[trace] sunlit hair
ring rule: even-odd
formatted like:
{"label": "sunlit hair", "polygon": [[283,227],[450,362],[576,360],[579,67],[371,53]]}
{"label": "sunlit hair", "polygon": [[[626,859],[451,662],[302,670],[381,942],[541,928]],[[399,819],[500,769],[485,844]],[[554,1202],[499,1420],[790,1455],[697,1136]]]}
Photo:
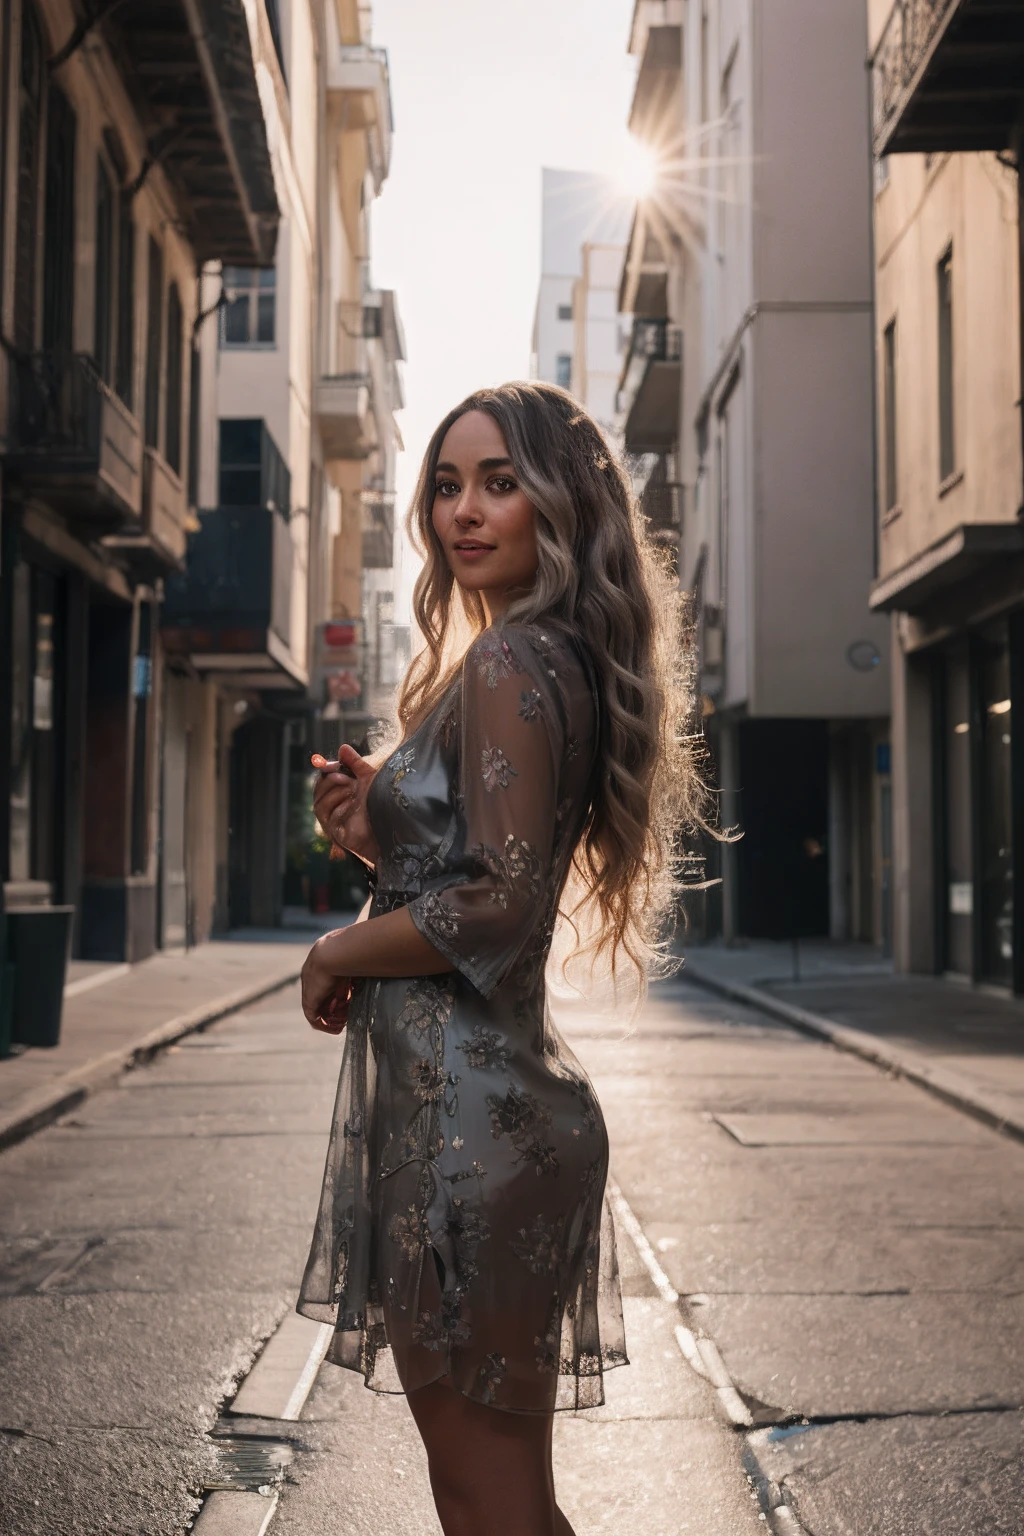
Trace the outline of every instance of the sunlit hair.
{"label": "sunlit hair", "polygon": [[480,594],[464,591],[456,582],[432,522],[437,465],[443,441],[455,421],[471,410],[489,414],[504,436],[515,477],[537,512],[538,571],[532,588],[515,597],[504,616],[507,623],[540,623],[571,638],[589,657],[596,675],[603,772],[597,774],[588,818],[574,856],[576,900],[562,913],[585,933],[583,951],[610,956],[613,971],[624,953],[645,978],[663,955],[665,923],[680,878],[681,839],[702,823],[701,738],[692,734],[692,669],[683,594],[651,542],[626,474],[595,422],[565,390],[543,383],[512,383],[474,393],[447,414],[429,441],[409,516],[409,532],[425,558],[412,603],[425,643],[408,672],[398,704],[399,723],[407,736],[441,698],[460,659],[453,655],[453,634],[460,630],[468,643],[487,627]]}

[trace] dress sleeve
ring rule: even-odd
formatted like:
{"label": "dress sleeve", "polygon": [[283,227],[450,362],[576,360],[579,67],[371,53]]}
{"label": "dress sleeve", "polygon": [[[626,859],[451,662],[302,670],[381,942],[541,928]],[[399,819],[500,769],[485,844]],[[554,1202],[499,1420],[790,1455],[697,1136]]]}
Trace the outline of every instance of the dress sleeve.
{"label": "dress sleeve", "polygon": [[471,646],[463,666],[458,792],[459,850],[451,866],[453,883],[418,896],[408,907],[418,930],[485,996],[489,996],[506,976],[546,911],[545,891],[550,877],[557,824],[559,772],[563,754],[564,708],[554,670],[544,649],[522,630],[488,631]]}

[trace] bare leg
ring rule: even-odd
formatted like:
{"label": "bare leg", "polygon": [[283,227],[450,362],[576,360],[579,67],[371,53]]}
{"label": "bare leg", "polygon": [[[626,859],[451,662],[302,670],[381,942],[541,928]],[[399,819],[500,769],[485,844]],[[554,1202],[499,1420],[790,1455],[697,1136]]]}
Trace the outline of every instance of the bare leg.
{"label": "bare leg", "polygon": [[432,1492],[445,1536],[573,1536],[572,1528],[555,1503],[551,1458],[552,1415],[517,1414],[486,1407],[462,1396],[445,1383],[436,1383],[408,1394],[408,1402],[427,1452]]}

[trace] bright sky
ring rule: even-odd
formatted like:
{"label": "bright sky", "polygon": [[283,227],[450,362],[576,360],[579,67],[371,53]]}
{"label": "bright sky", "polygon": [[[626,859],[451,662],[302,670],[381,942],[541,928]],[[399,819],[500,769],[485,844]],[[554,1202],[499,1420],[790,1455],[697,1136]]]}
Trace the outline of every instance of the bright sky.
{"label": "bright sky", "polygon": [[[447,409],[476,387],[528,375],[533,314],[539,277],[541,172],[543,166],[625,174],[630,161],[626,125],[636,63],[625,53],[634,0],[517,0],[511,5],[488,0],[373,0],[373,42],[388,49],[395,128],[390,176],[373,212],[373,283],[396,290],[407,339],[406,408],[400,419],[407,452],[399,460],[397,510],[403,517],[427,438]],[[407,560],[395,592],[401,614],[414,576]]]}

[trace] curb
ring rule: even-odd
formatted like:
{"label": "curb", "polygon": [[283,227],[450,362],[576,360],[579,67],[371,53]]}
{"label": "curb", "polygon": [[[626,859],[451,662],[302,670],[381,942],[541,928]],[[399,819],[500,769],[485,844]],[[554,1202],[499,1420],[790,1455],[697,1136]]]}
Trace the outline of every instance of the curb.
{"label": "curb", "polygon": [[115,1080],[124,1072],[145,1062],[171,1044],[242,1008],[292,984],[301,975],[301,967],[297,966],[285,974],[223,995],[188,1012],[166,1021],[132,1044],[109,1052],[84,1066],[63,1075],[44,1087],[24,1096],[12,1109],[0,1115],[0,1152],[26,1138],[77,1106],[91,1093]]}
{"label": "curb", "polygon": [[681,976],[700,986],[780,1019],[806,1034],[825,1041],[888,1072],[904,1078],[1001,1133],[1024,1142],[1024,1113],[998,1095],[987,1092],[953,1071],[932,1065],[915,1052],[891,1045],[864,1031],[840,1024],[789,1003],[760,988],[725,980],[687,962]]}

